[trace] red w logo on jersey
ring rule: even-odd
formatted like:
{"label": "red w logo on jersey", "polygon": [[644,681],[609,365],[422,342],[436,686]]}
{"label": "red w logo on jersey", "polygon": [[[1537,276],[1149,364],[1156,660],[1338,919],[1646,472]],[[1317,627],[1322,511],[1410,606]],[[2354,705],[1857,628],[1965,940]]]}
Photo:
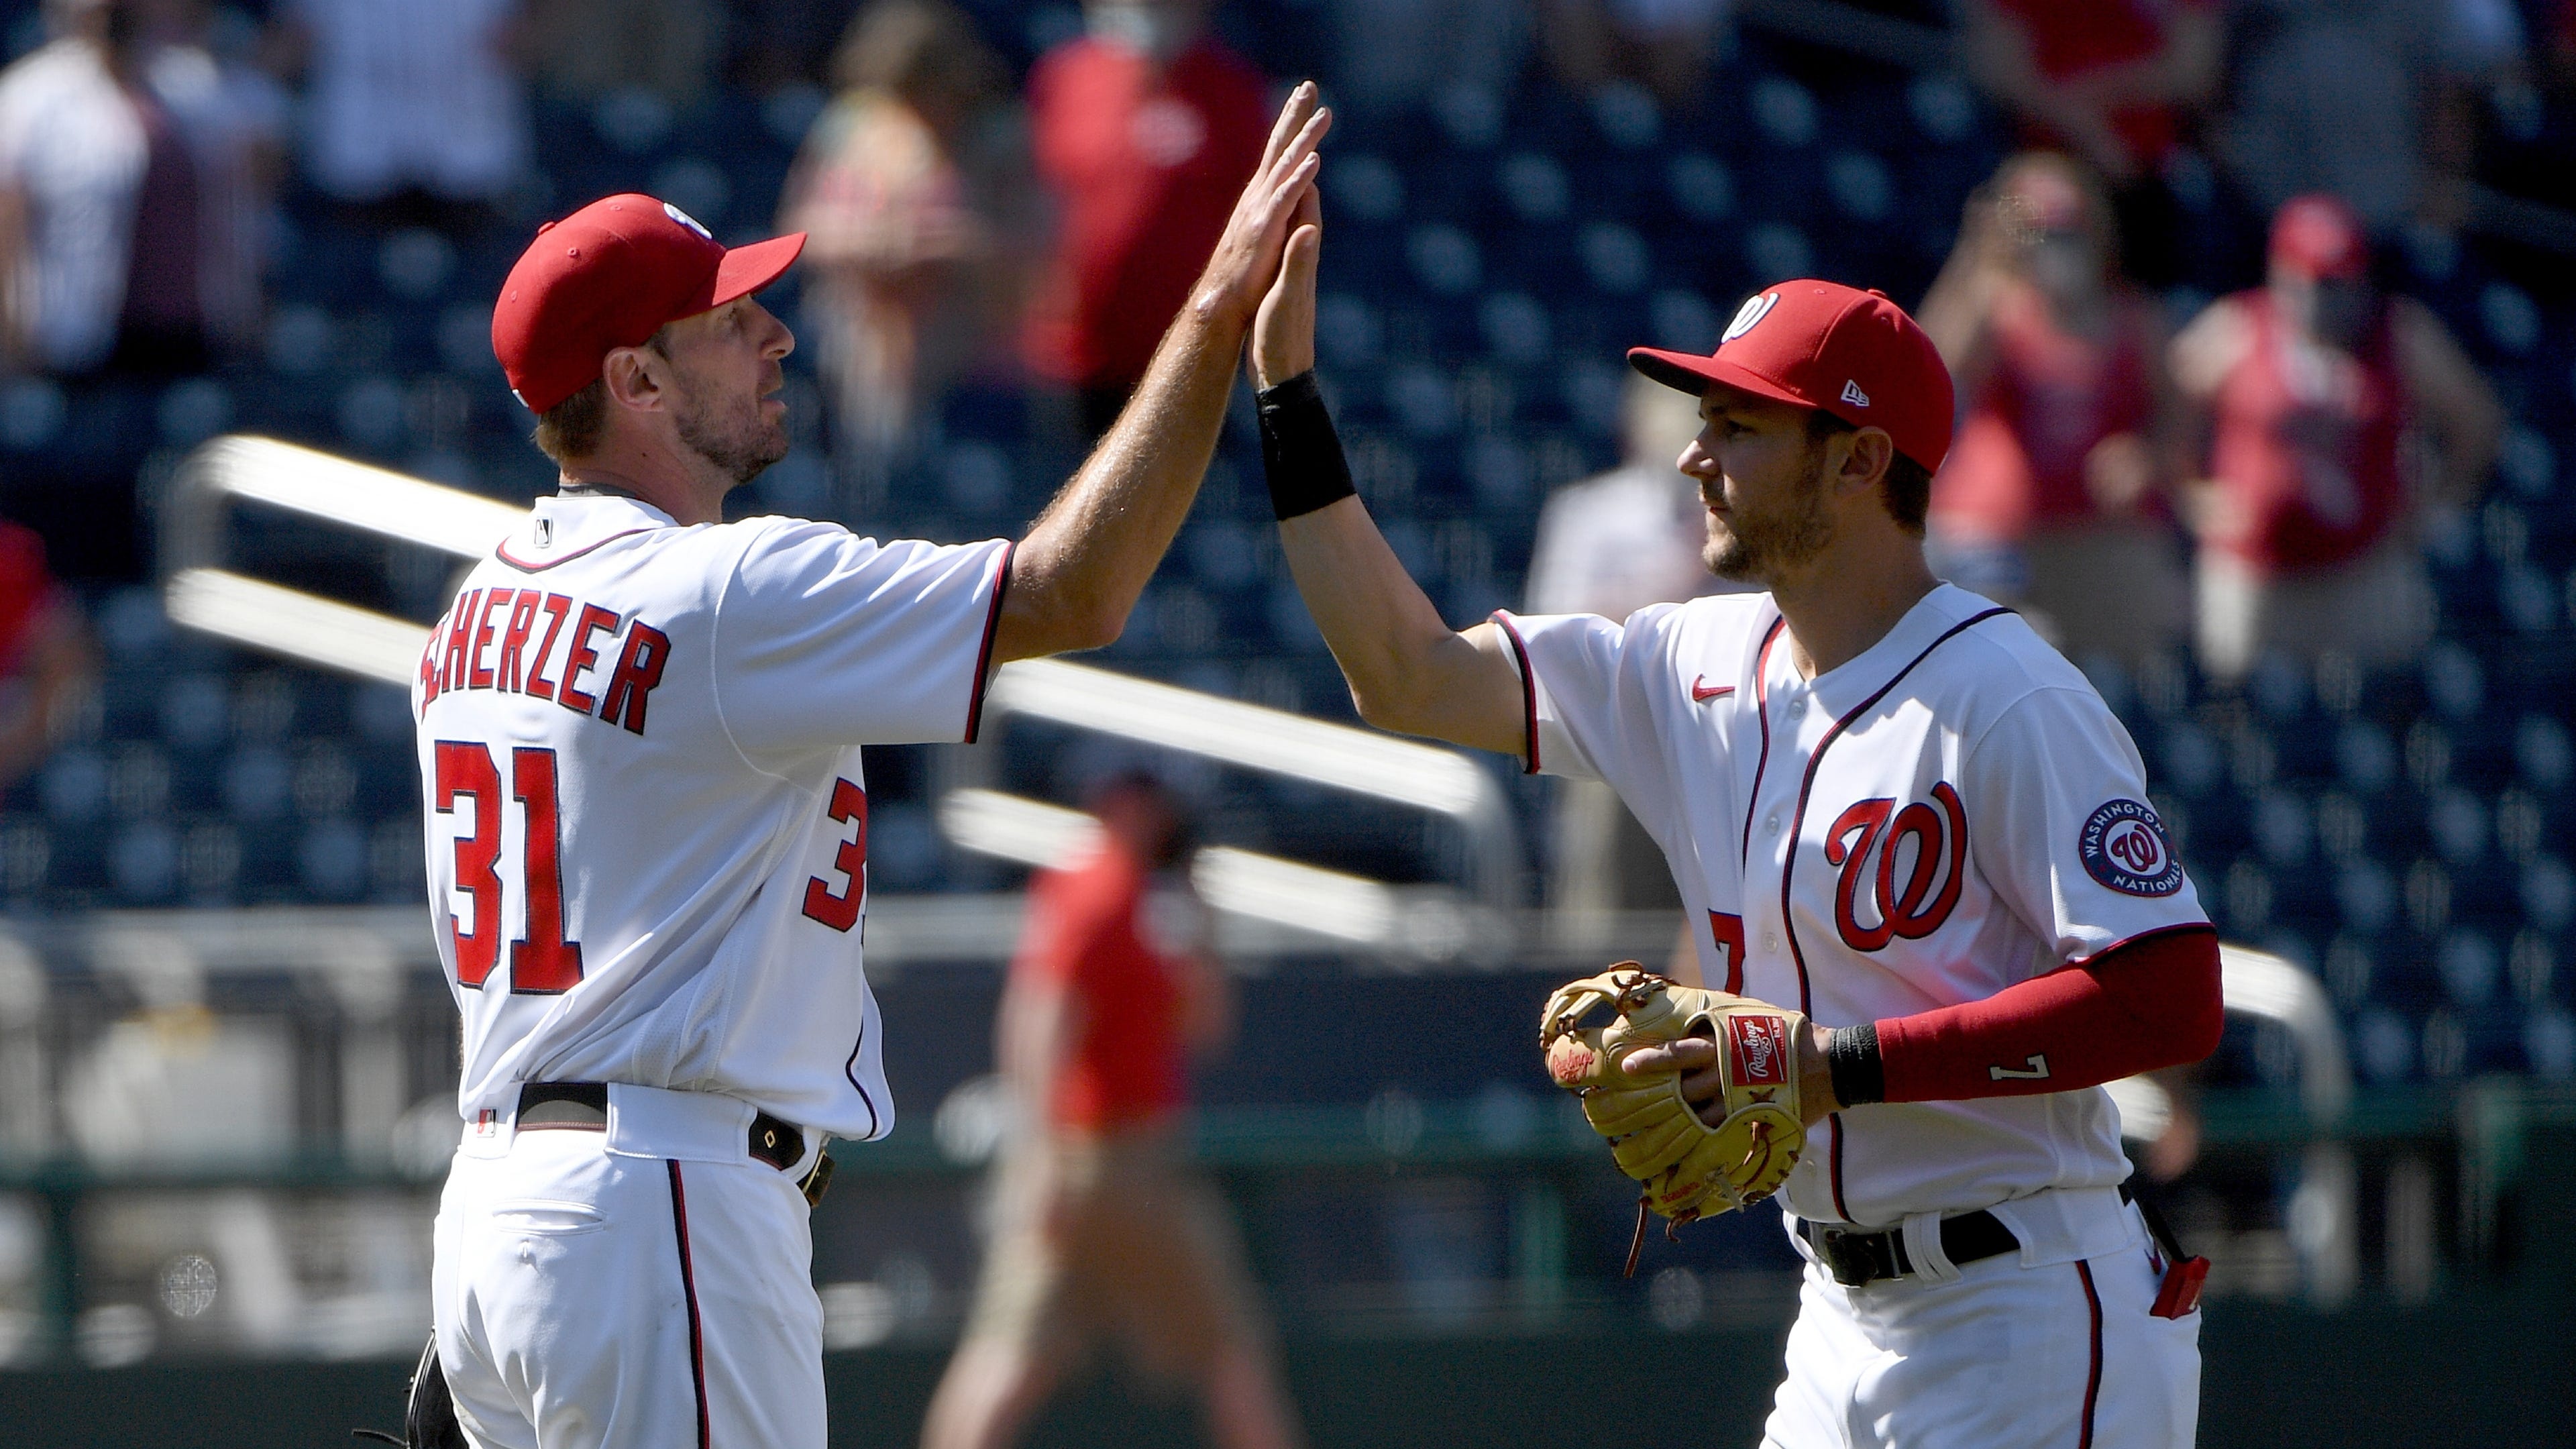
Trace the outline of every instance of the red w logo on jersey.
{"label": "red w logo on jersey", "polygon": [[[1950,916],[1960,896],[1968,851],[1963,803],[1950,783],[1938,782],[1932,789],[1932,803],[1916,801],[1898,811],[1892,798],[1866,799],[1850,807],[1833,823],[1827,839],[1826,861],[1841,871],[1836,897],[1836,924],[1843,943],[1855,950],[1875,953],[1897,938],[1912,940],[1930,935]],[[1866,890],[1877,922],[1866,926],[1860,919],[1859,900]],[[1906,873],[1901,890],[1896,878],[1901,865]]]}

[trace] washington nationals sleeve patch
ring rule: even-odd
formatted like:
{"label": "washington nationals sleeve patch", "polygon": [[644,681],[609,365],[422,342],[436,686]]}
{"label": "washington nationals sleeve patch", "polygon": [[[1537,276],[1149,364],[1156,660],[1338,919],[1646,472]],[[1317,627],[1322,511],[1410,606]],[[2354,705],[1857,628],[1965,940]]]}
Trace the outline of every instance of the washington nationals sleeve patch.
{"label": "washington nationals sleeve patch", "polygon": [[2087,820],[2079,837],[2079,854],[2086,871],[2103,886],[2137,897],[2165,897],[2179,891],[2185,872],[2154,811],[2144,803],[2129,799],[2114,799],[2101,805]]}

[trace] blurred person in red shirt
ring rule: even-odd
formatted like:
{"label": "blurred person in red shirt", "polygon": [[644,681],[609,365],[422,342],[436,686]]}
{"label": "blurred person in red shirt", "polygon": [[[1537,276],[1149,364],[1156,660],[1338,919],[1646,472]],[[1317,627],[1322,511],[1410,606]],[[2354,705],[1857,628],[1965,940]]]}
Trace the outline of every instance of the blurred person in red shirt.
{"label": "blurred person in red shirt", "polygon": [[78,603],[56,582],[48,567],[44,542],[34,531],[14,523],[0,522],[0,786],[16,781],[42,762],[58,740],[68,700],[89,687],[95,667],[94,654]]}
{"label": "blurred person in red shirt", "polygon": [[996,1030],[1001,1072],[1019,1109],[1019,1128],[997,1160],[995,1226],[973,1314],[926,1416],[924,1449],[992,1449],[1013,1442],[1036,1410],[1103,1338],[1118,1338],[1148,1379],[1187,1382],[1198,1394],[1212,1439],[1224,1449],[1293,1449],[1301,1440],[1232,1222],[1219,1195],[1184,1162],[1188,1059],[1219,1047],[1233,1030],[1234,998],[1222,969],[1208,958],[1208,914],[1187,883],[1189,828],[1174,797],[1148,774],[1117,775],[1091,796],[1099,839],[1066,869],[1043,873],[1030,890],[1028,923],[1005,989]]}
{"label": "blurred person in red shirt", "polygon": [[1928,525],[1946,578],[2024,609],[2069,656],[2104,650],[2131,662],[2181,637],[2186,589],[2175,530],[2165,504],[2173,406],[2161,364],[2165,340],[2153,306],[2120,278],[2109,202],[2090,172],[2062,155],[2032,152],[2012,159],[1970,200],[1960,243],[1921,307],[1922,325],[1945,356],[1965,406],[1963,423],[1933,487]]}
{"label": "blurred person in red shirt", "polygon": [[1061,214],[1051,272],[1031,320],[1025,350],[1034,375],[1074,391],[1086,441],[1104,431],[1135,386],[1263,151],[1269,120],[1264,80],[1206,32],[1208,0],[1093,0],[1084,7],[1087,33],[1042,56],[1028,78],[1036,170],[1057,196]]}
{"label": "blurred person in red shirt", "polygon": [[2180,211],[2161,177],[2162,168],[2186,139],[2193,112],[2216,98],[2223,72],[2224,48],[2221,8],[2214,0],[1968,0],[1960,7],[1963,57],[1978,86],[2018,113],[2029,141],[2079,155],[2110,182],[2126,264],[2139,279],[2159,287],[2177,279]]}
{"label": "blurred person in red shirt", "polygon": [[[2197,633],[2202,666],[2219,677],[2240,676],[2267,649],[2307,656],[2333,649],[2369,664],[2411,659],[2430,636],[2435,606],[2415,535],[2424,508],[2472,503],[2497,450],[2504,417],[2491,389],[2437,318],[2413,299],[2386,295],[2371,278],[2369,245],[2357,215],[2342,200],[2320,194],[2293,199],[2274,218],[2267,285],[2215,301],[2176,337],[2170,349],[2171,369],[2205,445],[2207,480],[2193,486],[2189,512],[2199,540]],[[2429,434],[2429,449],[2409,446],[2417,433]],[[2409,467],[2417,456],[2430,462],[2430,475]]]}

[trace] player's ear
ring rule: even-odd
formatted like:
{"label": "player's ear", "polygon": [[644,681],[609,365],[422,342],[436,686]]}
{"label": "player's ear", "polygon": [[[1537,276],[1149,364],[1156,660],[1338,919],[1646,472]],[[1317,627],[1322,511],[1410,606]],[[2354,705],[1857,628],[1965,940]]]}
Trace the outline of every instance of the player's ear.
{"label": "player's ear", "polygon": [[664,381],[661,369],[668,363],[648,347],[612,349],[603,363],[603,379],[609,399],[613,404],[645,411],[658,410],[663,404]]}
{"label": "player's ear", "polygon": [[1848,444],[1833,470],[1837,488],[1844,491],[1855,492],[1877,489],[1893,463],[1895,452],[1891,436],[1877,427],[1866,427],[1845,435],[1839,440]]}

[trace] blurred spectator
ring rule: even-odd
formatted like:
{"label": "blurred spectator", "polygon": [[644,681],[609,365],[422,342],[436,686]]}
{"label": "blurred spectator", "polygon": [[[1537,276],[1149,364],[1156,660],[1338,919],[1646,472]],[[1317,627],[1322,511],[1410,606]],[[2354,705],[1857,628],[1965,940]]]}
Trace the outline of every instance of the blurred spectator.
{"label": "blurred spectator", "polygon": [[1700,98],[1732,8],[1732,0],[1546,0],[1542,15],[1546,37],[1545,53],[1564,85],[1578,94],[1589,94],[1608,82],[1624,80],[1643,85],[1668,107],[1687,110]]}
{"label": "blurred spectator", "polygon": [[2154,307],[2119,279],[2110,203],[2090,174],[2061,155],[2034,152],[2009,161],[1968,203],[1960,243],[1921,308],[1922,322],[1951,368],[1965,411],[1956,441],[1933,486],[1929,521],[1938,569],[1951,581],[2028,610],[2062,650],[2074,655],[2103,650],[2133,661],[2181,637],[2187,592],[2171,515],[2165,505],[2172,409],[2161,361],[2165,344]]}
{"label": "blurred spectator", "polygon": [[2164,166],[2186,139],[2195,110],[2215,97],[2221,77],[2224,42],[2216,0],[2094,0],[2079,5],[2053,0],[1965,0],[1961,7],[1964,58],[1977,84],[2017,113],[2030,140],[2080,155],[2111,183],[2124,259],[2134,276],[2152,285],[2164,286],[2177,278],[2180,211],[2161,177]]}
{"label": "blurred spectator", "polygon": [[[1713,576],[1703,559],[1708,516],[1697,485],[1676,467],[1680,454],[1701,429],[1697,398],[1631,373],[1622,399],[1622,467],[1556,490],[1540,512],[1527,584],[1526,609],[1537,614],[1590,613],[1621,621],[1640,607],[1738,588]],[[1589,780],[1559,779],[1553,784],[1548,904],[1557,911],[1556,930],[1572,939],[1588,939],[1608,926],[1605,912],[1678,908],[1681,901],[1662,852],[1608,786]]]}
{"label": "blurred spectator", "polygon": [[264,274],[273,254],[276,196],[285,169],[290,100],[283,88],[251,59],[260,33],[238,15],[226,17],[208,0],[144,0],[150,85],[173,114],[196,161],[199,182],[200,298],[205,328],[220,353],[241,353],[260,344],[265,319]]}
{"label": "blurred spectator", "polygon": [[0,522],[0,787],[22,778],[50,753],[64,719],[64,706],[76,692],[88,688],[94,668],[93,653],[78,603],[56,583],[47,567],[45,545],[33,531],[13,523]]}
{"label": "blurred spectator", "polygon": [[1225,1449],[1290,1449],[1301,1437],[1280,1387],[1268,1335],[1224,1202],[1186,1163],[1179,1128],[1186,1105],[1186,1057],[1218,1047],[1233,1031],[1234,1001],[1224,970],[1209,959],[1209,915],[1187,885],[1188,827],[1174,798],[1149,775],[1113,778],[1091,800],[1099,842],[1069,868],[1040,875],[1029,895],[1027,931],[1011,966],[997,1025],[998,1059],[1022,1116],[996,1164],[997,1216],[972,1317],[928,1412],[923,1449],[997,1449],[1016,1440],[1032,1415],[1101,1338],[1118,1337],[1149,1376],[1185,1379],[1200,1395],[1210,1439]]}
{"label": "blurred spectator", "polygon": [[433,226],[454,233],[470,232],[489,219],[490,209],[529,163],[528,121],[514,54],[523,43],[518,0],[440,0],[433,4],[387,3],[383,0],[282,0],[279,11],[290,46],[306,67],[306,155],[310,177],[322,191],[388,224]]}
{"label": "blurred spectator", "polygon": [[[258,104],[243,102],[186,28],[186,10],[165,0],[52,0],[47,13],[58,38],[0,73],[0,259],[9,358],[65,376],[101,370],[160,378],[203,369],[215,325],[244,330],[256,320],[255,258],[241,255],[241,212],[264,210],[253,159],[263,122]],[[180,37],[156,45],[151,35],[175,29]]]}
{"label": "blurred spectator", "polygon": [[1034,374],[1076,392],[1083,437],[1095,438],[1114,420],[1204,263],[1264,147],[1269,117],[1262,78],[1206,32],[1206,0],[1093,0],[1084,8],[1088,33],[1047,53],[1033,69],[1028,86],[1037,170],[1061,201],[1062,215],[1049,279],[1031,322],[1027,359]]}
{"label": "blurred spectator", "polygon": [[2248,197],[2267,214],[2303,192],[2330,192],[2350,203],[2373,233],[2384,233],[2419,218],[2449,227],[2463,220],[2476,125],[2475,91],[2487,80],[2519,67],[2523,44],[2519,17],[2509,0],[2240,0],[2229,112],[2220,131],[2217,153]]}
{"label": "blurred spectator", "polygon": [[1356,114],[1381,114],[1457,96],[1480,96],[1490,99],[1497,126],[1501,98],[1510,93],[1522,69],[1532,31],[1531,0],[1331,0],[1335,63],[1330,81],[1335,106],[1349,105]]}
{"label": "blurred spectator", "polygon": [[[2431,311],[2409,298],[2386,296],[2372,281],[2367,241],[2354,210],[2330,196],[2292,200],[2273,221],[2268,285],[2216,301],[2177,336],[2169,353],[2174,377],[2207,437],[2207,476],[2190,508],[2201,543],[2197,573],[2199,645],[2203,667],[2221,677],[2240,676],[2267,649],[2307,655],[2334,649],[2371,664],[2411,658],[2429,636],[2434,610],[2413,524],[2421,507],[2472,502],[2497,449],[2503,418],[2486,383]],[[2410,457],[2430,460],[2431,476],[2409,476]],[[2408,448],[2409,432],[2429,434],[2430,448]]]}
{"label": "blurred spectator", "polygon": [[873,498],[888,469],[908,451],[951,383],[980,364],[1005,365],[1041,218],[1034,213],[1022,120],[1008,103],[1006,74],[964,13],[944,0],[876,0],[854,19],[835,66],[842,93],[819,118],[786,185],[779,227],[809,232],[806,313],[834,399],[835,447],[844,470]]}
{"label": "blurred spectator", "polygon": [[724,35],[725,14],[715,0],[529,0],[525,46],[537,78],[553,92],[579,100],[593,100],[617,92],[644,92],[679,110],[696,102],[710,84]]}

